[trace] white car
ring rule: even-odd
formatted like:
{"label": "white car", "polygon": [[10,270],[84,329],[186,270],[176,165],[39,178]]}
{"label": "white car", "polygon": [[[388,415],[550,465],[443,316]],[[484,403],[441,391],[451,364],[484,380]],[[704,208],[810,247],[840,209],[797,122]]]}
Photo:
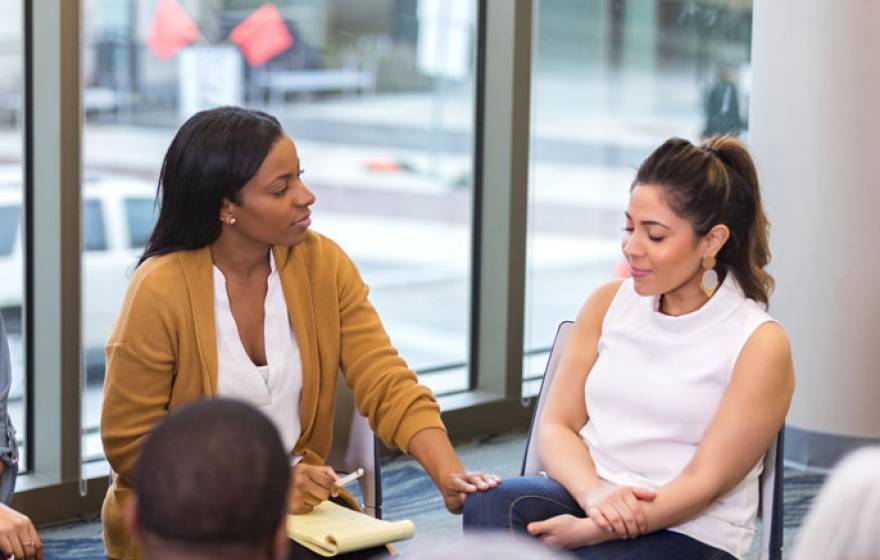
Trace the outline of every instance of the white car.
{"label": "white car", "polygon": [[[99,383],[103,378],[103,349],[122,301],[131,274],[153,228],[157,210],[154,203],[155,187],[146,180],[118,177],[86,177],[83,189],[81,222],[82,236],[82,341],[90,383]],[[10,334],[13,358],[20,353],[21,329],[21,309],[23,297],[22,193],[20,175],[0,172],[0,308]],[[15,375],[10,397],[20,396],[22,390],[21,375]]]}

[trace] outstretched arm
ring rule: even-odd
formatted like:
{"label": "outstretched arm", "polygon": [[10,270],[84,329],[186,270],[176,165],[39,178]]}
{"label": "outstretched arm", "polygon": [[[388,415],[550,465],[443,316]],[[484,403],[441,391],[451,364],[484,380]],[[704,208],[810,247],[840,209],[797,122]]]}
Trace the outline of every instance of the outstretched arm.
{"label": "outstretched arm", "polygon": [[412,456],[424,467],[441,493],[448,510],[453,513],[461,513],[466,494],[492,488],[500,482],[497,476],[467,472],[456,455],[443,426],[438,405],[430,389],[418,383],[417,376],[397,353],[384,329],[377,313],[368,299],[368,290],[353,262],[339,248],[340,265],[338,272],[341,346],[341,363],[346,382],[352,389],[360,412],[368,418],[372,429],[386,444],[395,446]]}

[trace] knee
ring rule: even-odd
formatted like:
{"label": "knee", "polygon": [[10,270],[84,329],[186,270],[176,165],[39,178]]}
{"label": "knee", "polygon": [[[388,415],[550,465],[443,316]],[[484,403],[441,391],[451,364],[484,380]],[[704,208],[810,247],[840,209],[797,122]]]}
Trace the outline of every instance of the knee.
{"label": "knee", "polygon": [[546,479],[537,479],[533,477],[519,478],[506,479],[502,484],[491,490],[469,494],[464,503],[463,522],[465,529],[504,529],[525,530],[512,517],[515,504],[521,501],[524,496],[533,494],[537,488],[546,483]]}
{"label": "knee", "polygon": [[509,510],[511,504],[519,495],[513,484],[509,484],[506,480],[502,485],[490,490],[469,494],[464,502],[463,523],[465,529],[496,529],[509,527]]}
{"label": "knee", "polygon": [[463,513],[463,525],[465,529],[476,529],[493,527],[491,520],[497,516],[493,513],[497,510],[498,506],[495,494],[500,488],[497,488],[483,492],[478,492],[468,495],[464,502]]}

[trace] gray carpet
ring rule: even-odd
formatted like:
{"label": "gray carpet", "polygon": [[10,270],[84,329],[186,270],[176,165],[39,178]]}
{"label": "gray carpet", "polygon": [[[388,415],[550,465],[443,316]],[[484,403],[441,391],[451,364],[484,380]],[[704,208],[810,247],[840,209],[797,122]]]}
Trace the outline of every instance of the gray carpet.
{"label": "gray carpet", "polygon": [[[403,553],[422,537],[461,535],[461,519],[446,513],[442,500],[428,477],[423,472],[417,463],[406,458],[401,458],[384,467],[383,476],[385,518],[390,520],[408,518],[416,523],[418,537],[398,547]],[[457,451],[467,467],[496,473],[506,478],[519,475],[525,442],[525,434],[507,434],[502,436],[456,447]],[[826,476],[786,468],[784,490],[784,557],[789,557],[797,530]],[[751,558],[757,558],[759,539],[755,538]],[[404,499],[411,492],[419,495],[418,499]],[[403,499],[395,500],[396,495]]]}
{"label": "gray carpet", "polygon": [[[401,456],[383,465],[384,518],[389,520],[410,519],[417,525],[417,535],[415,539],[401,543],[397,547],[403,557],[412,557],[411,553],[420,542],[436,542],[438,537],[449,538],[461,534],[461,518],[447,513],[442,500],[429,479],[416,462]],[[487,439],[477,442],[457,446],[458,453],[468,469],[492,472],[503,477],[511,477],[519,474],[525,438],[525,434],[515,433]],[[47,559],[103,559],[99,522],[95,520],[40,530],[45,544]],[[787,469],[785,475],[784,498],[785,507],[784,528],[785,553],[790,553],[797,529],[824,479],[823,475],[813,474]]]}

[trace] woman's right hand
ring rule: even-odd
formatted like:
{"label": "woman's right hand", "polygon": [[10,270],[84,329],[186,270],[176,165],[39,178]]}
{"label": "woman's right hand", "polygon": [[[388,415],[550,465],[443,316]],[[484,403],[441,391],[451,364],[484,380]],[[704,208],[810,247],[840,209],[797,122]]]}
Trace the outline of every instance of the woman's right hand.
{"label": "woman's right hand", "polygon": [[43,560],[43,548],[39,537],[30,519],[26,516],[0,503],[0,548],[5,558],[13,554],[16,559]]}
{"label": "woman's right hand", "polygon": [[291,467],[292,480],[288,511],[293,514],[302,514],[309,513],[316,506],[330,497],[338,496],[338,490],[333,483],[339,478],[332,467],[311,465],[301,462]]}
{"label": "woman's right hand", "polygon": [[656,492],[652,490],[634,487],[621,486],[603,489],[590,495],[587,499],[586,513],[599,527],[608,532],[612,532],[621,539],[634,538],[647,532],[647,519],[640,501],[653,501],[656,496]]}

